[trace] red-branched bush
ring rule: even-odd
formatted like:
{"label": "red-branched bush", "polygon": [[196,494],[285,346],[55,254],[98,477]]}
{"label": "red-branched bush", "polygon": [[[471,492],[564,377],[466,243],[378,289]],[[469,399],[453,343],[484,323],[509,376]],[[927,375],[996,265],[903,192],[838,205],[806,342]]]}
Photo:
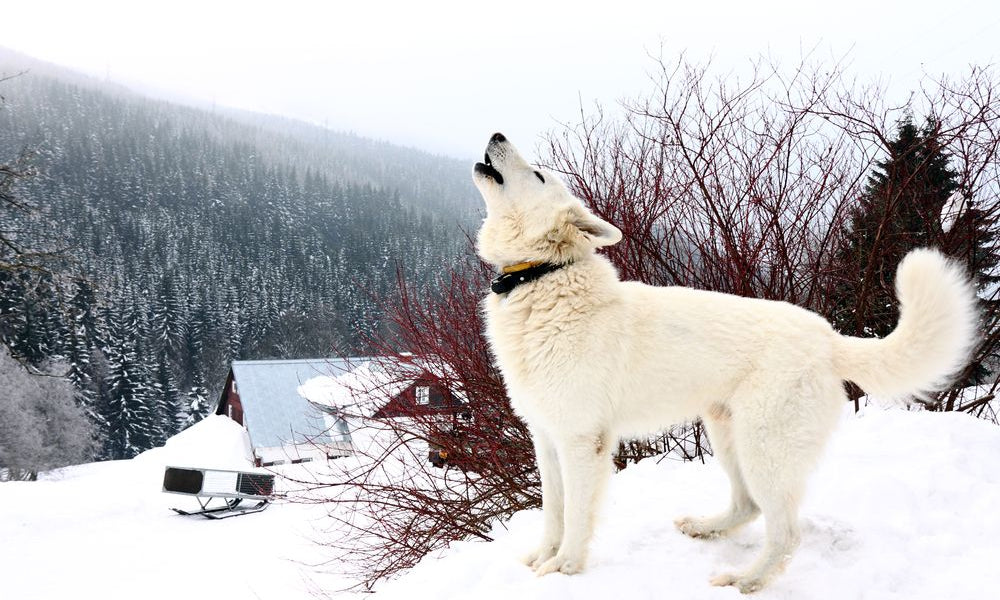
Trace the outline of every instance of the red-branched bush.
{"label": "red-branched bush", "polygon": [[[365,587],[413,564],[427,553],[445,547],[452,540],[471,538],[489,540],[492,525],[519,510],[540,506],[540,487],[531,440],[523,423],[513,414],[500,376],[488,352],[478,305],[488,288],[491,275],[482,264],[470,263],[442,276],[430,296],[420,292],[403,277],[398,276],[398,295],[389,311],[391,332],[366,341],[378,358],[364,366],[365,375],[350,380],[352,396],[366,399],[343,413],[354,425],[355,456],[338,462],[322,481],[304,482],[323,489],[315,500],[331,503],[330,515],[338,522],[336,540],[329,543],[341,564],[349,565]],[[421,384],[446,393],[446,401],[431,409],[412,406],[390,417],[372,418],[373,409],[418,379]],[[428,458],[444,458],[442,466],[434,466]]]}

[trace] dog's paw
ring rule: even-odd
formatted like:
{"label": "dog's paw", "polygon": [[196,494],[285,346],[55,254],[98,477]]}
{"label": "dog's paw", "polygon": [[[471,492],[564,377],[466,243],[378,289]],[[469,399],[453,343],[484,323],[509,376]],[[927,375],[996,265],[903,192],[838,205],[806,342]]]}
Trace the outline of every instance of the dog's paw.
{"label": "dog's paw", "polygon": [[576,574],[582,572],[584,568],[585,559],[557,554],[550,558],[535,569],[537,577],[557,572],[563,573],[569,575]]}
{"label": "dog's paw", "polygon": [[746,594],[754,593],[763,588],[765,583],[762,579],[735,574],[726,573],[715,577],[711,579],[710,583],[715,586],[732,586],[737,588],[741,593]]}
{"label": "dog's paw", "polygon": [[559,547],[552,545],[543,545],[536,550],[521,557],[521,562],[533,570],[537,570],[541,565],[556,555]]}
{"label": "dog's paw", "polygon": [[712,527],[703,519],[692,517],[684,517],[675,520],[675,526],[683,533],[691,537],[698,538],[713,538],[722,535],[724,531]]}

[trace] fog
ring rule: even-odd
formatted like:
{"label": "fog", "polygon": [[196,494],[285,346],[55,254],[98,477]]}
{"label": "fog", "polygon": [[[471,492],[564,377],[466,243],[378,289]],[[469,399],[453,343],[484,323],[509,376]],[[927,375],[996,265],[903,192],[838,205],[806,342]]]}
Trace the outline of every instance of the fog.
{"label": "fog", "polygon": [[274,113],[456,157],[475,159],[492,131],[501,131],[528,149],[547,132],[600,104],[613,108],[619,100],[649,93],[658,55],[672,62],[681,53],[696,63],[709,59],[723,72],[738,74],[762,53],[784,63],[795,63],[805,52],[831,64],[841,59],[860,80],[882,80],[903,102],[922,74],[960,74],[970,65],[995,62],[1000,8],[990,1],[929,2],[864,2],[849,0],[840,3],[705,1],[683,5],[667,1],[618,0],[612,3],[522,2],[497,3],[380,1],[354,2],[173,1],[169,2],[23,0],[0,8],[0,45],[167,98]]}

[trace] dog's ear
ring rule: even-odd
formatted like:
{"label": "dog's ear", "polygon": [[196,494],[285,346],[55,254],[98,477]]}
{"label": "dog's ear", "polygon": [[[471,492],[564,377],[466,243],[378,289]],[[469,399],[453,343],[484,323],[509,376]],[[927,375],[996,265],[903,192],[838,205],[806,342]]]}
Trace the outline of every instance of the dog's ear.
{"label": "dog's ear", "polygon": [[622,237],[622,233],[618,228],[594,215],[583,206],[573,206],[570,210],[568,222],[593,243],[594,247],[600,247],[612,245],[620,241]]}
{"label": "dog's ear", "polygon": [[554,225],[545,236],[556,254],[555,260],[562,261],[580,258],[583,254],[593,249],[614,244],[621,240],[622,234],[619,229],[589,212],[582,204],[572,203],[559,209]]}

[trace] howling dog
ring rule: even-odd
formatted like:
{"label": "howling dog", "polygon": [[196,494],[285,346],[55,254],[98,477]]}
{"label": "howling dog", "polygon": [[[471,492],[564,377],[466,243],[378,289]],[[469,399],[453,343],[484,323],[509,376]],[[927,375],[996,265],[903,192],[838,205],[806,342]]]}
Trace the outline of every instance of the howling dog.
{"label": "howling dog", "polygon": [[601,498],[611,471],[612,455],[620,438],[645,436],[684,421],[701,418],[719,463],[730,477],[731,499],[728,509],[712,517],[683,517],[674,522],[683,533],[697,538],[725,535],[763,513],[767,538],[758,558],[745,570],[712,578],[713,585],[733,585],[746,594],[760,589],[784,567],[799,542],[798,509],[806,480],[846,401],[843,380],[854,382],[869,393],[891,398],[935,391],[965,365],[976,335],[976,297],[961,268],[931,249],[912,250],[900,264],[895,278],[901,318],[893,333],[881,340],[841,336],[818,314],[784,302],[753,299],[681,287],[658,287],[620,280],[611,263],[594,250],[620,241],[622,232],[590,212],[552,173],[532,167],[499,132],[490,138],[483,162],[474,165],[473,179],[486,204],[486,217],[478,234],[478,253],[501,271],[484,306],[487,336],[513,406],[532,434],[542,484],[544,529],[539,547],[524,560],[538,575],[583,571]]}

